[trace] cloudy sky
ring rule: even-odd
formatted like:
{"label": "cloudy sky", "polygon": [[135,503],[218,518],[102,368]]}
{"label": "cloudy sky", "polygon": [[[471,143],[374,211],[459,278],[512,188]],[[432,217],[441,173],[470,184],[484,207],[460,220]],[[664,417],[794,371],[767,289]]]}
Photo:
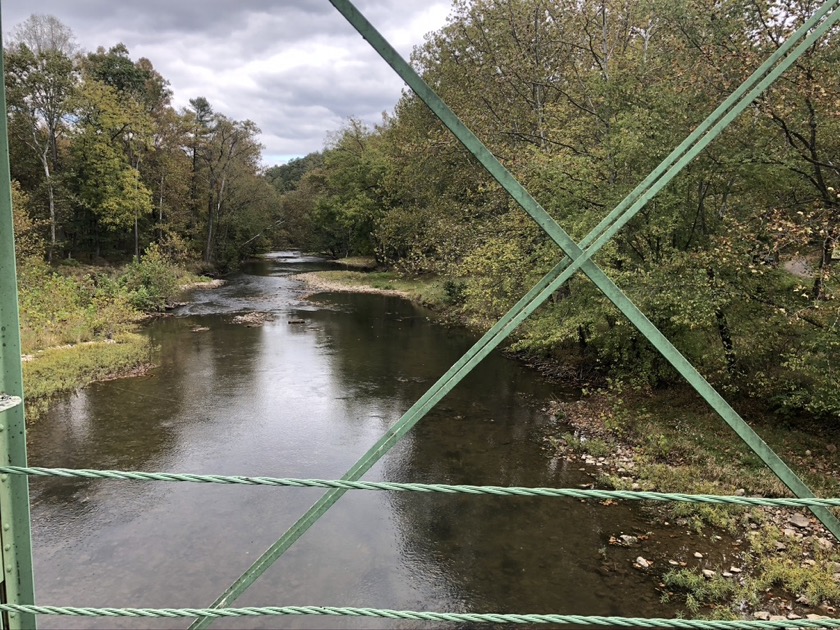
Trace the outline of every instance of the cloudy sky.
{"label": "cloudy sky", "polygon": [[[337,129],[352,115],[375,124],[383,112],[394,108],[404,84],[326,0],[2,0],[2,28],[5,37],[32,13],[53,14],[73,30],[81,47],[88,50],[124,42],[134,59],[146,56],[171,84],[177,107],[187,106],[189,98],[205,95],[215,110],[236,119],[253,119],[262,130],[265,163],[270,165],[320,149],[328,132]],[[423,40],[425,34],[444,25],[451,0],[356,0],[356,6],[404,57]]]}

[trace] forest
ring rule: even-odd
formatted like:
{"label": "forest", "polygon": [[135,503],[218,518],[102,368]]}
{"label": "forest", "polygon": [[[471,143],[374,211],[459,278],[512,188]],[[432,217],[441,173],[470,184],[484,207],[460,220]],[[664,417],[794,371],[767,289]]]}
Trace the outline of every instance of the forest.
{"label": "forest", "polygon": [[[256,124],[225,117],[200,95],[176,110],[169,85],[148,59],[133,60],[124,44],[81,52],[69,28],[50,16],[34,16],[16,28],[4,51],[21,285],[43,283],[56,268],[82,263],[135,265],[129,279],[118,280],[132,308],[160,308],[166,298],[155,284],[168,264],[225,273],[251,254],[284,245],[335,257],[374,256],[378,265],[410,278],[437,277],[444,282],[446,309],[477,329],[487,328],[560,259],[558,250],[409,90],[376,126],[354,118],[329,135],[323,150],[264,170]],[[840,33],[836,26],[603,249],[595,260],[714,385],[788,415],[840,420],[840,306],[836,268],[840,251]],[[661,0],[455,0],[447,24],[414,50],[411,63],[571,236],[580,239],[796,28],[817,9],[812,0],[737,0],[715,4]],[[517,332],[511,349],[567,364],[579,376],[657,389],[680,380],[669,366],[583,276],[573,278]],[[92,309],[103,283],[96,281],[73,299]],[[21,302],[34,313],[47,307],[37,295]],[[102,324],[90,324],[88,338],[103,334]]]}
{"label": "forest", "polygon": [[[836,26],[604,248],[596,261],[712,383],[741,399],[758,401],[784,416],[840,420],[840,307],[836,269],[840,249],[840,32]],[[423,77],[571,235],[580,240],[819,6],[808,0],[739,0],[711,4],[700,1],[456,0],[447,23],[416,49],[411,60]],[[331,136],[323,150],[265,172],[280,195],[284,235],[300,247],[339,256],[367,255],[408,277],[443,277],[447,308],[480,330],[489,327],[562,257],[554,244],[480,167],[413,94],[406,90],[396,107],[374,127],[353,119]],[[642,388],[662,388],[679,380],[673,370],[585,277],[578,274],[518,331],[512,349],[572,365],[578,374]]]}
{"label": "forest", "polygon": [[241,259],[267,246],[265,238],[276,221],[277,194],[262,175],[259,130],[251,120],[236,121],[216,111],[202,95],[189,99],[189,107],[178,110],[172,105],[172,89],[147,58],[134,61],[123,43],[85,53],[78,49],[72,31],[53,16],[34,15],[15,29],[4,50],[12,177],[17,184],[22,215],[32,223],[29,229],[42,240],[45,261],[119,262],[141,257],[152,244],[176,262],[199,259],[208,268],[224,271],[235,267]]}

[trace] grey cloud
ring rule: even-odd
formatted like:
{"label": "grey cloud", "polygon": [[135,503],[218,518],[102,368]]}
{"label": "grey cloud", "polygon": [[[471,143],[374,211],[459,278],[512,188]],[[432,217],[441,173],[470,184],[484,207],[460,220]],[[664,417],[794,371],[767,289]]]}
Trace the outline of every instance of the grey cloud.
{"label": "grey cloud", "polygon": [[[205,96],[217,111],[238,119],[251,119],[262,129],[266,155],[301,155],[320,148],[326,135],[352,115],[373,124],[379,121],[382,112],[393,108],[404,85],[326,0],[142,0],[3,0],[3,28],[6,33],[31,13],[53,13],[75,31],[81,47],[90,50],[124,41],[134,58],[146,56],[172,85],[176,106],[186,106],[190,97]],[[360,0],[355,4],[406,57],[414,46],[422,43],[426,30],[442,27],[450,0]]]}

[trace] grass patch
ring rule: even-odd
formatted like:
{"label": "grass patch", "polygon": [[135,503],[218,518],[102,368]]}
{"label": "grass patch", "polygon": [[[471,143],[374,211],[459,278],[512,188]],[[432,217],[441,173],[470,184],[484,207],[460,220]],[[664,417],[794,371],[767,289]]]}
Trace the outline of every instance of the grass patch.
{"label": "grass patch", "polygon": [[[667,588],[684,593],[686,600],[686,607],[692,614],[696,615],[702,607],[707,607],[728,602],[739,591],[739,585],[730,578],[725,578],[719,575],[707,578],[695,570],[682,569],[668,571],[663,577],[663,582]],[[735,618],[734,614],[731,618]]]}
{"label": "grass patch", "polygon": [[347,257],[336,260],[335,262],[349,270],[371,271],[377,269],[377,261],[372,257],[366,257],[359,256],[355,257]]}
{"label": "grass patch", "polygon": [[426,276],[415,278],[406,278],[394,272],[371,272],[367,273],[356,271],[324,271],[303,274],[299,277],[316,289],[323,291],[347,291],[381,293],[385,294],[392,293],[397,294],[419,303],[429,306],[440,306],[445,300],[444,281],[438,277]]}
{"label": "grass patch", "polygon": [[51,400],[57,395],[72,392],[93,382],[105,379],[129,374],[138,369],[151,364],[151,346],[148,339],[136,333],[122,333],[112,341],[86,343],[65,347],[50,348],[39,353],[23,364],[23,377],[29,420],[35,420],[46,410]]}
{"label": "grass patch", "polygon": [[613,453],[614,449],[613,445],[604,439],[596,438],[585,438],[573,435],[572,433],[564,433],[561,438],[565,446],[571,451],[577,453],[590,455],[594,457],[606,457]]}

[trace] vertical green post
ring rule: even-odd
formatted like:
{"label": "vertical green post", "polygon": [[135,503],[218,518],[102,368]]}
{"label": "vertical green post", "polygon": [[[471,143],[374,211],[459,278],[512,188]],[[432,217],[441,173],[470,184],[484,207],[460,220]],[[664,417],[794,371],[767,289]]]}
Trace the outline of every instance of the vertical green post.
{"label": "vertical green post", "polygon": [[[4,58],[0,56],[0,133],[0,395],[11,396],[0,401],[0,461],[5,465],[27,466],[20,337],[10,170],[6,104]],[[34,585],[29,504],[28,478],[18,475],[0,475],[0,536],[3,582],[0,586],[0,596],[5,604],[34,604]],[[3,628],[36,628],[35,615],[8,613],[8,618],[3,619]],[[2,48],[2,24],[0,24],[0,48]]]}

